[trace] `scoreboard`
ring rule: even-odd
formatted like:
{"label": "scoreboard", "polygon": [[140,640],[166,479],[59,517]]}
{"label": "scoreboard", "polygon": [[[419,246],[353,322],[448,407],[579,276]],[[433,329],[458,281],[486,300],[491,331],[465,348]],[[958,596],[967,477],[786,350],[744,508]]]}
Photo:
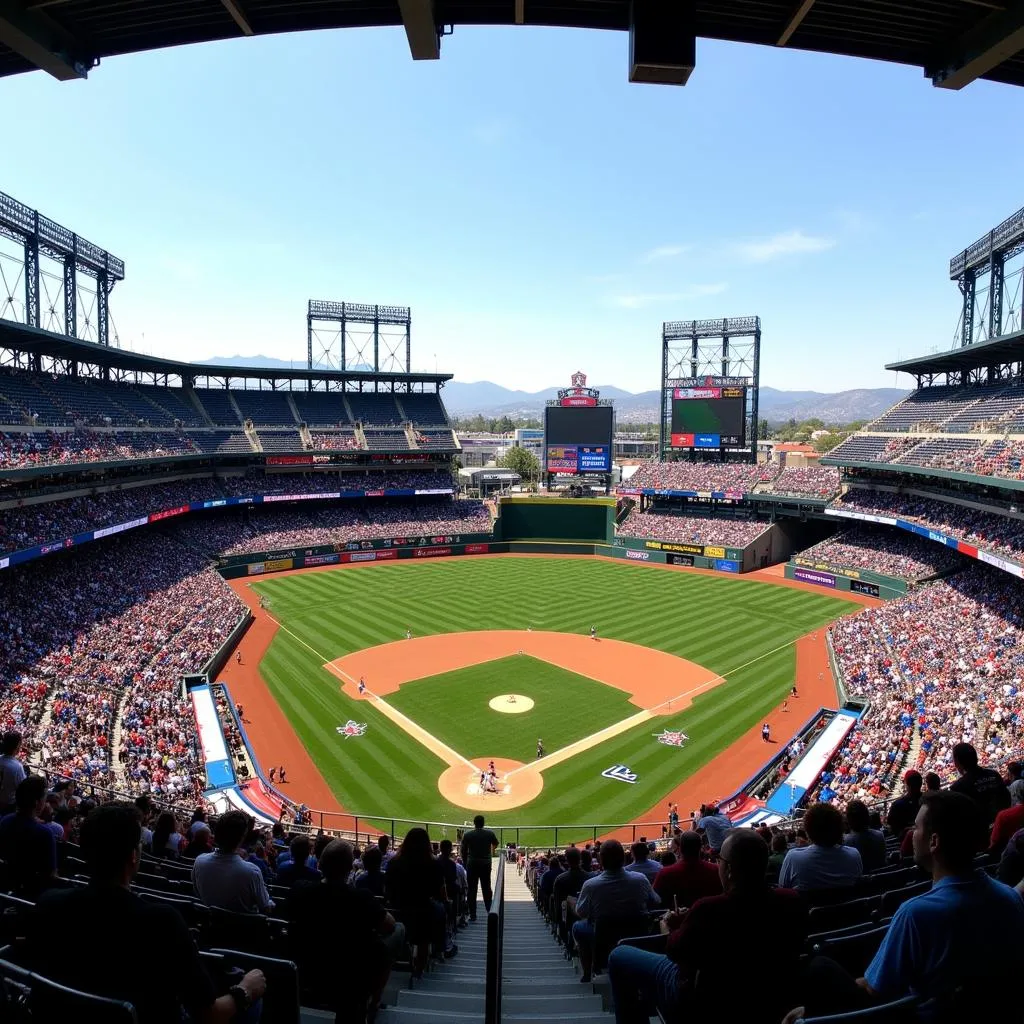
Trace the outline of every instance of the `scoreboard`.
{"label": "scoreboard", "polygon": [[544,425],[544,467],[546,472],[567,475],[594,474],[609,474],[612,468],[613,411],[611,406],[594,405],[589,407],[569,406],[548,406],[545,410]]}
{"label": "scoreboard", "polygon": [[718,449],[730,447],[744,447],[746,443],[746,388],[741,386],[705,386],[701,387],[680,387],[672,390],[671,416],[671,447],[677,449]]}

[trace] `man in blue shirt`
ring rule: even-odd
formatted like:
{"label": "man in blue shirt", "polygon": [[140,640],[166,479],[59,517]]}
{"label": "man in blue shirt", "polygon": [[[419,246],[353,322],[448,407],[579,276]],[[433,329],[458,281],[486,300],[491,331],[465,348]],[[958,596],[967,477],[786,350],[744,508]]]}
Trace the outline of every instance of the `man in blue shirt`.
{"label": "man in blue shirt", "polygon": [[19,783],[15,791],[15,812],[0,819],[0,859],[5,861],[15,894],[32,899],[50,884],[57,872],[56,840],[54,835],[38,818],[46,799],[46,782],[42,777],[29,775]]}
{"label": "man in blue shirt", "polygon": [[[933,875],[932,890],[900,906],[880,947],[860,984],[879,998],[889,1000],[912,994],[931,998],[956,985],[970,983],[976,1019],[993,1019],[1004,1004],[1024,957],[1024,901],[1018,893],[973,866],[974,857],[984,840],[985,822],[977,802],[966,795],[952,792],[926,793],[915,822],[913,841],[915,862]],[[978,1000],[991,1000],[988,1014]]]}

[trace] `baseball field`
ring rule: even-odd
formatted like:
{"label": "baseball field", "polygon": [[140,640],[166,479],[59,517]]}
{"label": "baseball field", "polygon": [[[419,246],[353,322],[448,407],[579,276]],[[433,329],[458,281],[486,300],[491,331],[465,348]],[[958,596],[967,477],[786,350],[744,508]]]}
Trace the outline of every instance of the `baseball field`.
{"label": "baseball field", "polygon": [[[681,782],[720,755],[782,703],[795,679],[797,640],[856,608],[828,594],[719,575],[663,571],[611,560],[507,556],[402,562],[292,574],[238,585],[265,600],[265,616],[278,626],[258,665],[259,683],[268,690],[340,807],[363,818],[463,822],[479,807],[494,824],[538,825],[629,822],[655,806]],[[492,758],[497,763],[497,792],[480,791],[480,773]],[[255,746],[265,768],[273,739],[264,732]],[[665,732],[687,736],[681,747],[658,740]]]}

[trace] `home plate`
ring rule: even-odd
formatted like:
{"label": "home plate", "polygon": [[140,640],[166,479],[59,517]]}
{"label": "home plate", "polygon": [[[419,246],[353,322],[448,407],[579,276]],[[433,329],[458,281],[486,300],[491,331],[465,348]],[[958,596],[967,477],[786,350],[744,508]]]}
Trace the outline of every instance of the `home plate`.
{"label": "home plate", "polygon": [[[474,758],[471,764],[453,765],[446,769],[438,779],[438,787],[443,796],[454,805],[474,810],[499,809],[509,809],[524,805],[537,797],[543,788],[543,780],[540,772],[513,759],[497,758]],[[484,789],[480,783],[481,774],[486,772],[492,759],[497,773],[496,790]],[[518,769],[514,777],[509,780],[508,775],[514,769]]]}

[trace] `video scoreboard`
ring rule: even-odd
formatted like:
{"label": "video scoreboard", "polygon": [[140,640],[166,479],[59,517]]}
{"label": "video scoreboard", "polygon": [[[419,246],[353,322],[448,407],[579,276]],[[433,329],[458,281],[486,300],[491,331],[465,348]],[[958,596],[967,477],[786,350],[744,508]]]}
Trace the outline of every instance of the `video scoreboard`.
{"label": "video scoreboard", "polygon": [[718,449],[731,447],[740,448],[746,446],[746,418],[747,388],[743,386],[690,386],[672,388],[671,411],[671,448],[676,449]]}
{"label": "video scoreboard", "polygon": [[597,393],[585,387],[585,377],[578,373],[573,380],[574,387],[559,395],[560,403],[546,406],[544,418],[544,468],[546,472],[564,475],[609,474],[612,468],[613,410],[611,406],[597,404]]}

